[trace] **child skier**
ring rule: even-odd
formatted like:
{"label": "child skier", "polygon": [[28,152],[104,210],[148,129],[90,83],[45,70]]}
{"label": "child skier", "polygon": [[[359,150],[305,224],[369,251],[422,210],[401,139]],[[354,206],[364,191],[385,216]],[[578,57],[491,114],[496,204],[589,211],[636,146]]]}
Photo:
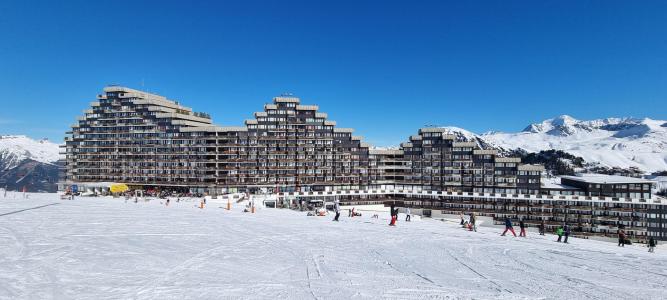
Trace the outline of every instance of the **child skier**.
{"label": "child skier", "polygon": [[526,237],[525,223],[524,222],[523,218],[521,218],[519,224],[520,228],[520,232],[519,236],[522,237]]}
{"label": "child skier", "polygon": [[655,237],[651,237],[648,242],[648,252],[654,253],[655,248],[657,243],[656,242],[654,238]]}
{"label": "child skier", "polygon": [[335,212],[335,218],[332,220],[337,222],[339,221],[340,211],[339,200],[335,200],[334,210]]}
{"label": "child skier", "polygon": [[412,221],[411,220],[411,212],[409,207],[407,208],[406,209],[406,217],[405,221],[408,222]]}
{"label": "child skier", "polygon": [[539,226],[539,234],[543,236],[545,235],[545,222],[546,221],[542,220]]}
{"label": "child skier", "polygon": [[562,226],[559,226],[557,230],[556,229],[556,233],[558,236],[557,242],[561,242],[561,241],[564,231]]}
{"label": "child skier", "polygon": [[471,213],[470,216],[470,220],[469,222],[470,226],[469,230],[472,231],[477,231],[476,224],[476,218],[474,213]]}
{"label": "child skier", "polygon": [[505,236],[508,230],[516,237],[516,234],[513,228],[512,223],[510,219],[511,218],[506,217],[505,220],[505,229],[501,236]]}
{"label": "child skier", "polygon": [[393,203],[390,207],[390,212],[391,220],[389,225],[391,226],[395,226],[396,220],[396,212],[394,204]]}
{"label": "child skier", "polygon": [[565,224],[563,229],[564,235],[565,236],[564,243],[568,243],[568,239],[571,232],[570,226],[567,224]]}

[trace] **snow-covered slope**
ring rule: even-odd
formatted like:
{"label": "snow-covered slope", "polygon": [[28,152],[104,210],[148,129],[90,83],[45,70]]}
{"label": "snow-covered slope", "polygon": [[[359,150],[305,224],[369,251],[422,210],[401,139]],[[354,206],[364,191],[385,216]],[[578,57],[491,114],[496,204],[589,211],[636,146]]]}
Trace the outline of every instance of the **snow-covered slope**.
{"label": "snow-covered slope", "polygon": [[0,170],[6,170],[14,168],[21,164],[25,159],[30,159],[38,162],[50,164],[55,163],[60,157],[58,144],[53,143],[47,140],[35,140],[23,135],[7,135],[5,136],[0,136]]}
{"label": "snow-covered slope", "polygon": [[451,126],[440,127],[446,129],[445,133],[455,136],[457,140],[461,141],[465,141],[476,142],[481,148],[486,149],[497,149],[503,151],[507,151],[502,146],[495,144],[490,143],[481,136],[465,129],[459,127]]}
{"label": "snow-covered slope", "polygon": [[79,197],[73,201],[61,201],[56,194],[32,194],[26,199],[19,193],[8,193],[6,197],[0,196],[0,242],[0,299],[664,299],[667,273],[667,249],[661,243],[653,254],[639,244],[617,247],[615,243],[570,237],[569,244],[557,243],[554,235],[539,236],[531,227],[526,238],[500,235],[502,228],[490,227],[491,222],[482,222],[477,233],[464,230],[455,222],[414,217],[412,222],[405,222],[403,213],[396,227],[387,226],[389,216],[385,208],[376,220],[371,217],[375,212],[358,209],[363,216],[352,218],[342,216],[339,222],[332,222],[332,217],[307,217],[306,212],[259,208],[255,214],[243,213],[244,205],[233,203],[230,212],[211,202],[203,209],[195,208],[197,203],[182,199],[165,206],[160,199],[138,202],[102,197],[91,198]]}
{"label": "snow-covered slope", "polygon": [[484,140],[491,144],[508,149],[523,149],[529,152],[537,152],[551,149],[562,150],[583,158],[588,162],[599,163],[603,166],[625,168],[636,167],[646,172],[667,170],[667,121],[661,120],[625,118],[612,118],[583,121],[575,119],[566,115],[546,120],[540,123],[532,124],[521,132],[515,133],[489,132],[479,136]]}

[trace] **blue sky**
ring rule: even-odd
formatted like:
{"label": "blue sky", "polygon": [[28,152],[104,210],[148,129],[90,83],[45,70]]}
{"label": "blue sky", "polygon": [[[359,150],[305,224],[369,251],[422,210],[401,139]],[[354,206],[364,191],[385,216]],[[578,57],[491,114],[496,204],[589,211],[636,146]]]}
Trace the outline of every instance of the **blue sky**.
{"label": "blue sky", "polygon": [[199,111],[209,112],[218,125],[239,125],[277,95],[288,91],[302,98],[302,104],[316,104],[342,127],[352,127],[369,142],[378,145],[398,144],[425,124],[459,126],[479,133],[490,130],[519,131],[528,124],[565,113],[581,119],[621,116],[667,118],[667,1],[332,1],[327,3],[274,1],[178,1],[43,1],[0,1],[0,134],[21,134],[60,141],[64,133],[106,84],[117,84],[149,90],[177,100]]}

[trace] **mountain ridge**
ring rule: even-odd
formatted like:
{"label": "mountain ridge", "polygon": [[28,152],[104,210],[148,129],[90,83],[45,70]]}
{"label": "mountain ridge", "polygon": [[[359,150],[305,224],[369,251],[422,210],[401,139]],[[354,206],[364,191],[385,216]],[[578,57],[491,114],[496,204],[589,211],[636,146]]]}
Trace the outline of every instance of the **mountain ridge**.
{"label": "mountain ridge", "polygon": [[12,190],[21,190],[25,189],[30,192],[55,192],[57,189],[57,185],[59,170],[59,161],[61,158],[59,145],[51,142],[46,139],[36,140],[23,135],[0,135],[0,187]]}
{"label": "mountain ridge", "polygon": [[568,115],[563,115],[536,123],[530,124],[521,131],[512,133],[496,131],[491,131],[481,134],[475,134],[466,130],[461,135],[484,141],[489,147],[505,151],[511,151],[522,150],[529,153],[536,153],[549,150],[560,150],[582,158],[587,162],[599,168],[615,168],[630,169],[635,168],[647,173],[667,170],[667,121],[647,118],[642,119],[629,117],[586,120],[579,120]]}

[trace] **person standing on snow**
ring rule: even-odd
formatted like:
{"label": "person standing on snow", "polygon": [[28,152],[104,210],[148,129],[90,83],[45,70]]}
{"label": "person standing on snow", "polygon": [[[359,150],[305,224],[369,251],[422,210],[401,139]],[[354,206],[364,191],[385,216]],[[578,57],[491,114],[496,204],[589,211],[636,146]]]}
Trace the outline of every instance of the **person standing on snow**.
{"label": "person standing on snow", "polygon": [[390,214],[391,220],[389,225],[391,226],[395,226],[396,218],[395,211],[395,207],[393,203],[390,207]]}
{"label": "person standing on snow", "polygon": [[556,229],[556,233],[558,236],[557,242],[561,242],[561,241],[564,231],[562,226],[559,226],[557,230]]}
{"label": "person standing on snow", "polygon": [[460,216],[460,220],[461,218],[460,225],[464,226],[463,225],[465,224],[464,215],[461,211]]}
{"label": "person standing on snow", "polygon": [[570,226],[566,224],[565,224],[563,229],[564,235],[565,236],[564,243],[568,243],[568,238],[571,232]]}
{"label": "person standing on snow", "polygon": [[476,218],[474,212],[470,214],[470,231],[477,231],[476,224]]}
{"label": "person standing on snow", "polygon": [[334,217],[333,221],[339,221],[340,214],[340,211],[339,200],[335,200],[334,208],[335,214],[335,219]]}
{"label": "person standing on snow", "polygon": [[406,210],[406,217],[405,221],[408,222],[410,222],[411,218],[411,212],[409,207],[407,207]]}
{"label": "person standing on snow", "polygon": [[623,247],[624,247],[626,238],[626,236],[625,232],[623,228],[619,228],[618,233],[618,246]]}
{"label": "person standing on snow", "polygon": [[392,226],[396,226],[397,218],[398,220],[398,213],[399,209],[397,208],[396,207],[393,211],[392,224]]}
{"label": "person standing on snow", "polygon": [[511,220],[509,217],[506,217],[505,220],[505,229],[501,236],[505,236],[508,230],[516,237],[516,234],[513,228]]}
{"label": "person standing on snow", "polygon": [[656,242],[654,238],[655,237],[651,237],[648,242],[648,252],[653,253],[654,253],[655,248],[657,243]]}
{"label": "person standing on snow", "polygon": [[539,226],[539,235],[540,235],[544,236],[545,234],[545,222],[546,221],[542,220]]}
{"label": "person standing on snow", "polygon": [[522,237],[526,237],[525,223],[523,219],[524,218],[521,218],[519,224],[520,228],[520,232],[519,236]]}

